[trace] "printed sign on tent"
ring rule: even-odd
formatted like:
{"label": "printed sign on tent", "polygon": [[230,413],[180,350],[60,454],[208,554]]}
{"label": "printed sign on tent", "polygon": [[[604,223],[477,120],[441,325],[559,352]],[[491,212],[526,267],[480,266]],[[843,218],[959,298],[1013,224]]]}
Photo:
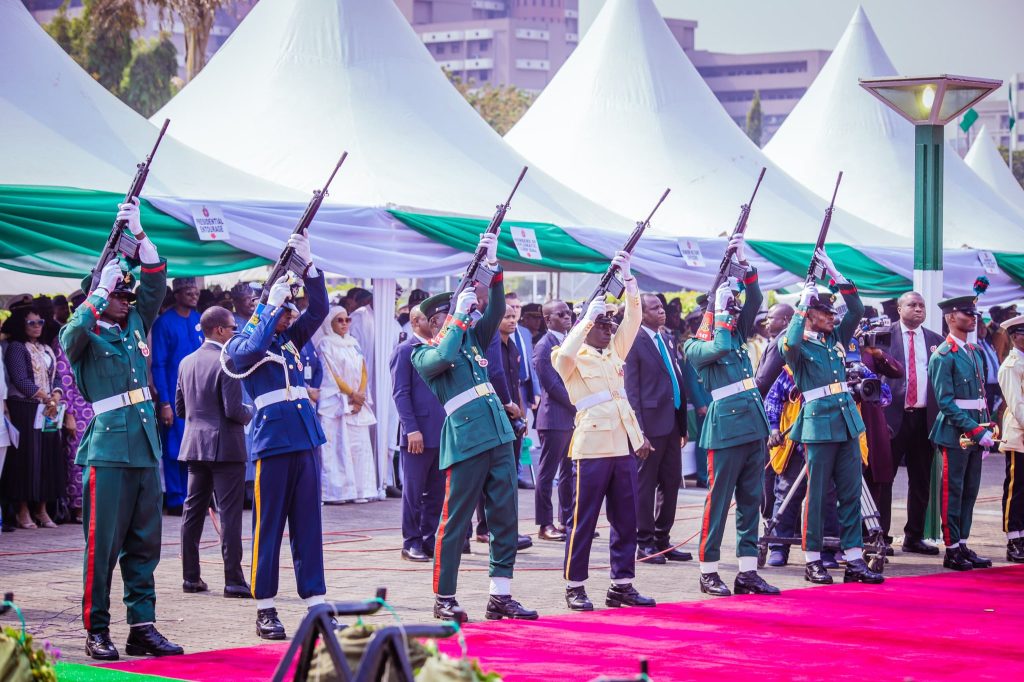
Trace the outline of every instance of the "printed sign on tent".
{"label": "printed sign on tent", "polygon": [[195,227],[201,241],[228,241],[229,233],[221,208],[214,206],[201,205],[197,206],[193,205],[191,211]]}
{"label": "printed sign on tent", "polygon": [[702,268],[705,267],[705,262],[699,245],[696,241],[680,239],[678,242],[680,253],[686,265],[690,267]]}
{"label": "printed sign on tent", "polygon": [[513,241],[520,256],[527,259],[537,260],[541,260],[542,258],[535,232],[532,228],[512,227],[511,234]]}
{"label": "printed sign on tent", "polygon": [[995,274],[999,272],[998,264],[992,251],[978,251],[978,259],[987,274]]}

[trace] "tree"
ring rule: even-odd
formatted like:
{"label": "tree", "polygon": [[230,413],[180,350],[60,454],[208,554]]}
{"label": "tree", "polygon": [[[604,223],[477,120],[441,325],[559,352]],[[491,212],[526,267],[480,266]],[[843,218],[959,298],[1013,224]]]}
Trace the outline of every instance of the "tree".
{"label": "tree", "polygon": [[124,71],[120,87],[122,100],[145,117],[150,117],[172,98],[175,93],[173,82],[178,70],[177,51],[168,33],[164,32],[158,38],[148,41],[140,39],[136,41],[131,60]]}
{"label": "tree", "polygon": [[753,100],[746,118],[746,133],[753,143],[760,148],[762,137],[762,116],[761,101],[759,91],[755,90]]}
{"label": "tree", "polygon": [[206,53],[217,10],[227,4],[229,0],[140,0],[141,3],[157,7],[162,13],[169,11],[178,16],[184,28],[186,51],[186,81],[191,81],[202,69],[206,63]]}
{"label": "tree", "polygon": [[[1024,187],[1024,149],[1015,149],[1013,157],[1013,166],[1012,171],[1015,179]],[[1000,146],[998,149],[1004,160],[1004,162],[1009,163],[1009,153],[1007,147]]]}
{"label": "tree", "polygon": [[480,115],[499,135],[505,135],[526,112],[535,99],[534,95],[513,85],[495,86],[489,83],[481,87],[475,87],[475,82],[471,79],[465,82],[458,76],[446,71],[446,75],[458,91]]}
{"label": "tree", "polygon": [[132,34],[141,24],[134,2],[130,0],[84,0],[82,14],[74,19],[67,16],[69,0],[65,0],[54,19],[44,27],[47,31],[83,69],[113,94],[119,95],[122,76],[132,56]]}

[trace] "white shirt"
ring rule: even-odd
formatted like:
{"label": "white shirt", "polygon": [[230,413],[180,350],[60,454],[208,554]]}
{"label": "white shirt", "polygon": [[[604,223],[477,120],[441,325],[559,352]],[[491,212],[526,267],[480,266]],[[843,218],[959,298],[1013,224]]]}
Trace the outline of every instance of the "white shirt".
{"label": "white shirt", "polygon": [[[906,408],[921,408],[926,407],[927,403],[928,372],[927,367],[929,354],[924,336],[924,328],[920,326],[914,330],[908,329],[901,320],[899,324],[901,330],[905,364],[909,363],[910,355],[909,343],[910,339],[908,333],[912,331],[914,335],[914,347],[917,385],[916,389],[917,402],[913,405],[906,404]],[[910,374],[908,366],[905,373],[907,378],[907,387],[909,390]]]}
{"label": "white shirt", "polygon": [[564,341],[566,334],[565,332],[559,332],[549,328],[548,332],[555,336],[556,340],[560,343]]}

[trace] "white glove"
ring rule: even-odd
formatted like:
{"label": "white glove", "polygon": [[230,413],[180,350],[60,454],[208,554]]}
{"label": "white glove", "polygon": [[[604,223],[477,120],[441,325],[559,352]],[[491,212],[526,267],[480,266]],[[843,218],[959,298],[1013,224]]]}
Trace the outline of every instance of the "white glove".
{"label": "white glove", "polygon": [[715,311],[720,312],[724,311],[732,295],[732,290],[728,279],[716,290],[715,297]]}
{"label": "white glove", "polygon": [[996,444],[993,438],[992,432],[986,430],[982,435],[979,440],[979,444],[983,447],[988,448],[994,447]]}
{"label": "white glove", "polygon": [[618,268],[621,273],[624,280],[632,279],[631,266],[631,255],[625,251],[617,251],[611,262]]}
{"label": "white glove", "polygon": [[466,314],[470,312],[473,306],[478,303],[478,299],[475,290],[471,289],[467,289],[460,294],[456,302],[456,313]]}
{"label": "white glove", "polygon": [[497,263],[498,235],[493,233],[483,233],[480,237],[478,248],[481,247],[485,248],[486,252],[486,256],[485,257],[488,265],[493,265]]}
{"label": "white glove", "polygon": [[117,220],[125,220],[132,235],[137,238],[144,233],[140,218],[139,203],[138,198],[132,198],[130,203],[125,203],[119,204],[119,210],[116,216]]}
{"label": "white glove", "polygon": [[268,304],[276,308],[282,306],[291,294],[291,288],[287,273],[278,278],[271,288],[268,297]]}
{"label": "white glove", "polygon": [[294,251],[307,265],[312,263],[311,250],[308,237],[304,234],[291,234],[287,241],[287,246],[292,248]]}
{"label": "white glove", "polygon": [[817,288],[813,285],[807,285],[804,289],[802,293],[799,305],[802,307],[808,306],[811,301],[817,297]]}
{"label": "white glove", "polygon": [[820,249],[815,252],[816,257],[822,264],[829,275],[838,282],[844,280],[841,274],[837,269],[830,257],[825,253],[824,249]]}
{"label": "white glove", "polygon": [[734,253],[737,261],[741,264],[745,264],[747,261],[745,255],[745,237],[741,233],[732,237],[729,242],[729,247],[735,249]]}
{"label": "white glove", "polygon": [[118,258],[114,258],[107,263],[101,271],[100,275],[98,288],[105,288],[107,295],[111,292],[119,279],[123,277]]}
{"label": "white glove", "polygon": [[596,299],[590,303],[585,314],[585,318],[587,321],[594,322],[600,317],[606,313],[607,307],[604,301],[599,299]]}

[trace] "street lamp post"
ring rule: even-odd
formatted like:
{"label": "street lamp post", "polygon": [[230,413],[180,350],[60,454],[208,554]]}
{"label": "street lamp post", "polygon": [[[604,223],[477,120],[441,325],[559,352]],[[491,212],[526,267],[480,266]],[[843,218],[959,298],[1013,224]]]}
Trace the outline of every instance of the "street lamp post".
{"label": "street lamp post", "polygon": [[923,295],[931,319],[938,319],[937,302],[943,298],[943,174],[944,126],[999,87],[1003,81],[947,75],[926,77],[895,77],[859,79],[860,86],[915,125],[914,255],[914,269],[913,282],[915,290]]}

